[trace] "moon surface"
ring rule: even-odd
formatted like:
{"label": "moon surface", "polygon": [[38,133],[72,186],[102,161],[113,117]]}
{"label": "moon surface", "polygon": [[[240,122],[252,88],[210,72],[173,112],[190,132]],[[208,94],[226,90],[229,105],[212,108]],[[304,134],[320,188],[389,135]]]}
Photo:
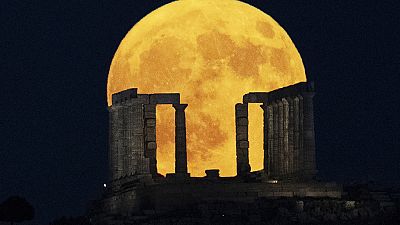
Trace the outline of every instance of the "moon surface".
{"label": "moon surface", "polygon": [[[234,108],[236,103],[242,102],[242,96],[248,92],[263,91],[270,91],[306,80],[305,70],[301,57],[291,39],[282,27],[267,14],[243,2],[232,0],[182,0],[167,4],[150,13],[141,20],[129,31],[120,44],[113,58],[108,77],[107,93],[108,105],[112,105],[111,98],[112,94],[134,87],[142,94],[177,92],[181,94],[181,102],[189,104],[186,110],[188,168],[192,176],[203,176],[206,169],[219,169],[222,176],[236,176],[235,133],[235,125]],[[174,172],[174,109],[169,105],[157,106],[157,151],[158,171],[162,174]],[[253,171],[262,169],[263,159],[263,127],[262,109],[256,105],[249,107],[249,118],[250,164]]]}

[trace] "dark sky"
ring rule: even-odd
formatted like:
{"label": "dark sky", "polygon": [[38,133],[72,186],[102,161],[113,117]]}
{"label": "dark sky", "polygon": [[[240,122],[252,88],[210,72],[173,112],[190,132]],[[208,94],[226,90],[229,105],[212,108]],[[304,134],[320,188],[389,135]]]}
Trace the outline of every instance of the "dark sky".
{"label": "dark sky", "polygon": [[[89,200],[98,197],[107,175],[107,159],[108,121],[106,105],[106,82],[109,66],[120,41],[132,26],[143,16],[169,1],[152,0],[42,1],[23,1],[12,0],[1,3],[0,52],[1,99],[0,104],[0,201],[13,194],[22,195],[36,207],[36,224],[45,224],[56,217],[82,214]],[[400,71],[400,8],[396,1],[308,1],[259,0],[255,1],[246,1],[269,14],[284,27],[296,45],[303,59],[309,80],[315,80],[317,91],[315,100],[318,166],[321,178],[341,182],[373,180],[383,183],[400,183],[400,169],[399,79]]]}

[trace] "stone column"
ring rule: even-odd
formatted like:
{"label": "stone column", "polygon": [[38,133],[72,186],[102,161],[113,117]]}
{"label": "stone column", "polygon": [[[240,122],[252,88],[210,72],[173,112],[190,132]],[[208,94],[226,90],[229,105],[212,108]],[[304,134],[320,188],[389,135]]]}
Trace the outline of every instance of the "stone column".
{"label": "stone column", "polygon": [[278,106],[278,156],[279,154],[278,163],[279,167],[278,169],[278,173],[281,178],[283,177],[284,173],[284,109],[283,104],[281,100],[279,100],[277,104]]}
{"label": "stone column", "polygon": [[128,120],[129,118],[127,106],[124,105],[121,109],[122,113],[122,126],[121,130],[122,136],[121,141],[122,139],[122,144],[121,159],[123,167],[122,172],[122,176],[126,176],[130,174],[130,169],[133,163],[137,163],[136,162],[132,162],[132,157],[133,157],[131,148],[130,150],[129,147],[129,138],[128,133],[127,131],[131,129],[130,125],[131,125]]}
{"label": "stone column", "polygon": [[124,146],[126,150],[126,154],[124,157],[126,161],[127,170],[125,171],[125,175],[142,174],[149,174],[149,161],[145,158],[144,127],[144,110],[143,103],[138,99],[131,99],[131,104],[125,106],[123,111],[126,111],[125,118],[124,122],[125,126],[124,134],[125,140]]}
{"label": "stone column", "polygon": [[[269,102],[267,107],[268,129],[267,133],[268,143],[268,157],[269,155],[268,162],[268,176],[269,178],[273,178],[275,176],[276,172],[274,165],[275,164],[274,147],[274,116],[273,105],[270,103]],[[265,134],[264,132],[264,136],[265,138]]]}
{"label": "stone column", "polygon": [[298,95],[299,103],[298,107],[299,111],[298,110],[299,127],[298,154],[299,158],[298,163],[299,161],[299,177],[301,180],[303,176],[304,178],[304,149],[303,145],[304,141],[303,134],[304,136],[303,121],[304,123],[303,104],[303,97],[300,95]]}
{"label": "stone column", "polygon": [[175,173],[178,174],[187,174],[188,170],[187,169],[187,161],[186,140],[186,125],[185,110],[188,105],[186,104],[172,104],[175,109]]}
{"label": "stone column", "polygon": [[271,176],[275,179],[279,178],[279,159],[280,161],[279,152],[279,116],[278,118],[279,112],[279,108],[277,103],[275,102],[272,103],[273,113],[273,133],[272,137],[273,141],[272,140],[273,146],[273,153],[272,151],[273,157],[273,166],[272,164],[273,172],[273,176]]}
{"label": "stone column", "polygon": [[289,104],[286,98],[284,98],[282,99],[283,109],[283,144],[282,148],[283,152],[283,172],[286,178],[288,176],[289,172],[290,163],[289,146]]}
{"label": "stone column", "polygon": [[304,133],[303,131],[304,163],[304,179],[311,179],[315,177],[316,173],[315,150],[315,143],[314,122],[313,103],[313,99],[315,92],[310,90],[306,92],[302,93],[303,99],[303,115],[304,113],[303,127]]}
{"label": "stone column", "polygon": [[117,125],[118,119],[118,110],[116,110],[116,106],[112,107],[109,107],[109,154],[110,172],[110,176],[111,180],[115,180],[119,178],[120,174],[119,175],[118,162],[118,156],[119,158],[118,149],[118,129]]}
{"label": "stone column", "polygon": [[124,156],[125,150],[124,146],[125,142],[124,137],[124,131],[123,133],[124,128],[124,124],[123,107],[119,107],[116,111],[118,111],[115,118],[115,124],[114,128],[115,128],[114,140],[115,146],[116,160],[117,160],[116,167],[116,177],[117,179],[124,175]]}
{"label": "stone column", "polygon": [[149,166],[150,174],[154,176],[158,175],[157,174],[157,168],[156,151],[157,147],[156,142],[156,104],[146,104],[148,105],[144,105],[144,119],[145,119],[144,123],[145,127],[144,126],[145,138],[145,155],[149,160]]}
{"label": "stone column", "polygon": [[299,99],[297,96],[293,98],[293,122],[294,140],[293,153],[294,157],[293,162],[294,160],[293,173],[294,171],[294,176],[299,176],[300,174],[300,141],[299,122]]}
{"label": "stone column", "polygon": [[289,103],[286,98],[284,98],[282,99],[283,109],[283,172],[285,175],[286,178],[289,174],[290,161],[289,146]]}
{"label": "stone column", "polygon": [[289,110],[288,129],[288,155],[289,165],[288,172],[290,176],[293,176],[294,172],[295,164],[294,145],[294,102],[292,98],[291,97],[287,97],[288,104]]}
{"label": "stone column", "polygon": [[248,135],[248,104],[239,103],[235,105],[235,114],[236,136],[236,147],[237,169],[237,176],[243,176],[250,172],[251,170],[249,163],[248,148],[249,148]]}
{"label": "stone column", "polygon": [[271,156],[269,146],[269,127],[270,127],[269,123],[270,119],[269,121],[268,105],[265,103],[259,106],[263,109],[263,140],[264,160],[264,165],[263,163],[264,175],[267,177],[269,177],[270,171],[271,167],[270,169]]}

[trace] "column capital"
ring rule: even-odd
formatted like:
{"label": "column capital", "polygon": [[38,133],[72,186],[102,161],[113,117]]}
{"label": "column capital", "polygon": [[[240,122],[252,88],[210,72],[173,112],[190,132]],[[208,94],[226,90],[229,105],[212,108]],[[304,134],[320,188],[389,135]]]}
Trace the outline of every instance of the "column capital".
{"label": "column capital", "polygon": [[289,103],[294,101],[294,98],[297,96],[286,96],[285,98],[288,103],[289,101]]}
{"label": "column capital", "polygon": [[264,111],[268,109],[268,104],[266,103],[261,104],[260,106]]}
{"label": "column capital", "polygon": [[242,107],[248,107],[248,103],[238,103],[236,104],[235,105],[235,109],[238,109]]}
{"label": "column capital", "polygon": [[299,94],[295,97],[297,97],[299,101],[303,100],[303,98],[304,98],[302,94]]}
{"label": "column capital", "polygon": [[303,92],[301,93],[302,97],[307,98],[313,98],[315,96],[315,92]]}
{"label": "column capital", "polygon": [[184,111],[188,105],[189,104],[173,104],[172,106],[174,107],[176,111]]}

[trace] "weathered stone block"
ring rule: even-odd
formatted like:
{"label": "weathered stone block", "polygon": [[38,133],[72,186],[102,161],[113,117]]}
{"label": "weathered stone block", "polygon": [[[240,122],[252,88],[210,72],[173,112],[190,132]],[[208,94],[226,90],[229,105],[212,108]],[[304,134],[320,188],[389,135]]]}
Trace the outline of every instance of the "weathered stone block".
{"label": "weathered stone block", "polygon": [[276,192],[275,195],[281,197],[293,197],[294,195],[294,193],[289,191],[284,192],[286,191],[282,191],[280,192]]}
{"label": "weathered stone block", "polygon": [[247,126],[249,122],[247,118],[240,118],[238,119],[237,120],[237,124],[240,126]]}
{"label": "weathered stone block", "polygon": [[156,105],[154,104],[145,104],[144,107],[144,111],[147,112],[156,112]]}
{"label": "weathered stone block", "polygon": [[236,118],[241,117],[248,117],[248,106],[247,104],[243,104],[239,103],[235,105],[235,114]]}
{"label": "weathered stone block", "polygon": [[156,149],[157,147],[156,142],[154,141],[150,141],[152,142],[148,142],[147,145],[147,149]]}
{"label": "weathered stone block", "polygon": [[249,142],[247,141],[240,141],[239,143],[239,147],[242,148],[249,148]]}
{"label": "weathered stone block", "polygon": [[129,99],[125,102],[128,104],[136,104],[141,106],[142,108],[144,104],[148,103],[148,99],[146,102],[146,98],[141,97],[143,98],[138,99],[140,98],[135,98]]}
{"label": "weathered stone block", "polygon": [[134,129],[133,127],[131,131],[133,135],[143,135],[143,130],[144,129],[140,128],[135,127]]}
{"label": "weathered stone block", "polygon": [[171,93],[169,94],[151,94],[150,97],[150,104],[180,104],[180,94],[178,93]]}
{"label": "weathered stone block", "polygon": [[156,141],[156,131],[155,127],[147,127],[146,131],[145,140],[148,141]]}
{"label": "weathered stone block", "polygon": [[156,117],[156,112],[145,112],[144,115],[145,119],[155,119]]}
{"label": "weathered stone block", "polygon": [[147,94],[138,94],[138,95],[137,97],[139,101],[143,104],[149,104],[149,95]]}
{"label": "weathered stone block", "polygon": [[113,94],[112,97],[112,104],[119,104],[125,102],[130,99],[135,98],[137,98],[137,88],[133,88],[117,93]]}
{"label": "weathered stone block", "polygon": [[145,134],[152,133],[150,134],[155,134],[156,132],[156,127],[154,126],[146,126],[144,130],[145,130]]}
{"label": "weathered stone block", "polygon": [[257,101],[257,96],[253,93],[248,93],[250,94],[245,94],[243,97],[243,102],[246,103],[256,103]]}
{"label": "weathered stone block", "polygon": [[[156,154],[156,149],[146,149],[145,153],[145,157],[148,158],[155,158]],[[147,144],[146,145],[147,147]]]}
{"label": "weathered stone block", "polygon": [[156,119],[150,118],[152,119],[146,119],[146,126],[149,127],[155,127],[156,125]]}
{"label": "weathered stone block", "polygon": [[248,112],[246,111],[236,111],[235,113],[235,117],[238,118],[248,118]]}
{"label": "weathered stone block", "polygon": [[266,92],[251,92],[243,96],[243,102],[246,103],[262,103],[267,101],[268,97],[268,93]]}
{"label": "weathered stone block", "polygon": [[243,140],[244,141],[248,140],[248,134],[246,133],[240,133],[236,135],[236,140],[241,141]]}
{"label": "weathered stone block", "polygon": [[244,163],[248,163],[249,159],[248,149],[246,148],[238,148],[236,152],[236,158],[238,162]]}
{"label": "weathered stone block", "polygon": [[236,129],[236,133],[239,134],[247,134],[248,132],[248,127],[246,126],[237,126]]}
{"label": "weathered stone block", "polygon": [[148,142],[155,142],[156,140],[156,132],[154,131],[148,131],[145,137],[145,140]]}
{"label": "weathered stone block", "polygon": [[236,152],[236,156],[241,159],[246,156],[247,149],[240,148],[239,143],[237,143],[236,150],[237,148]]}

